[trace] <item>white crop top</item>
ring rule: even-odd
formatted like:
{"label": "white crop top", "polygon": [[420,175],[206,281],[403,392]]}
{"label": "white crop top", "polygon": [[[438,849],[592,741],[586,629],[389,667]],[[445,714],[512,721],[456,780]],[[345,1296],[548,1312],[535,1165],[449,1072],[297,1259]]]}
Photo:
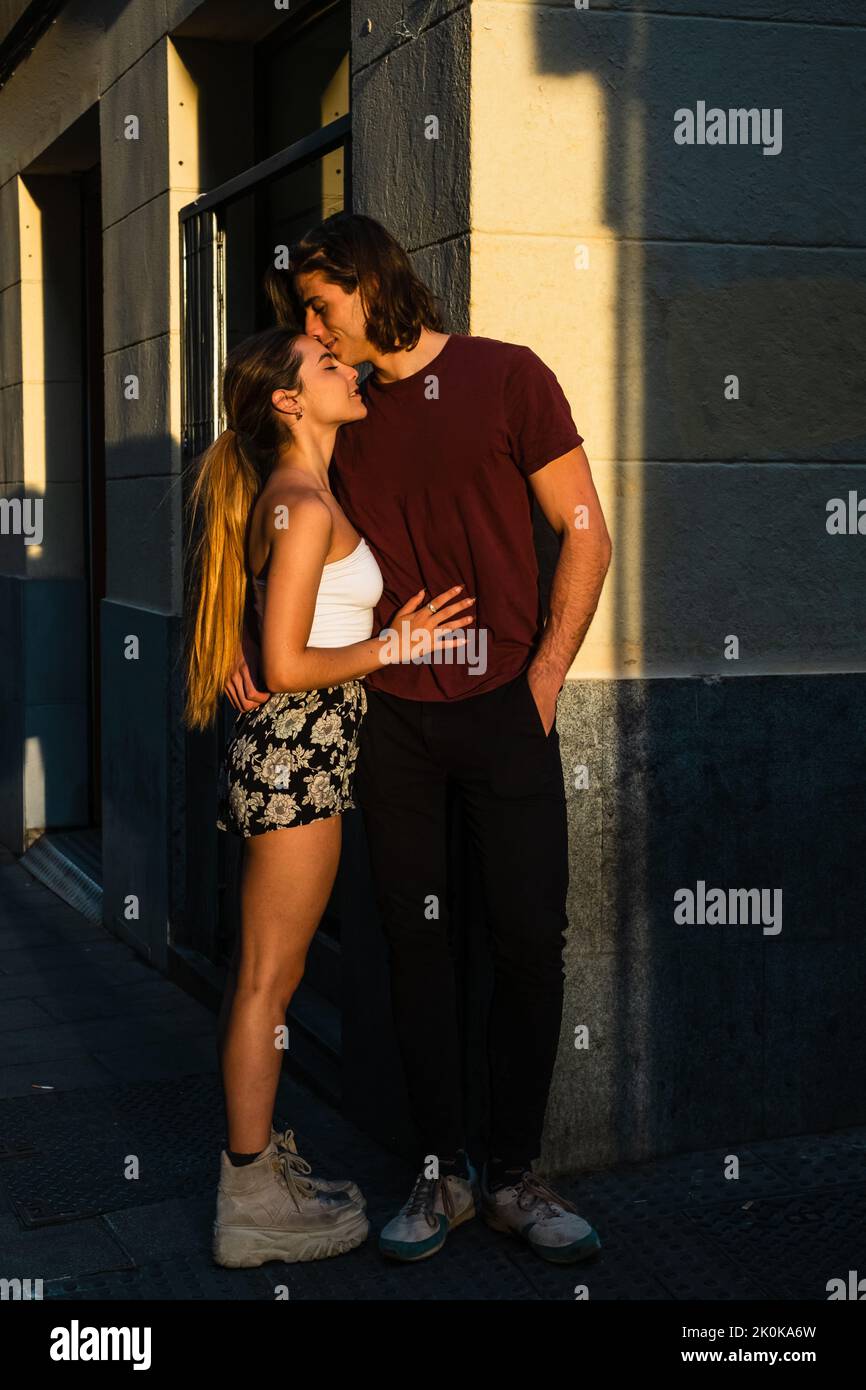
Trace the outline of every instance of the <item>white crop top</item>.
{"label": "white crop top", "polygon": [[[324,565],[317,596],[313,621],[307,645],[311,647],[340,647],[369,639],[373,629],[373,611],[383,592],[383,579],[378,564],[367,542],[362,538],[352,553],[342,559]],[[254,576],[254,592],[259,621],[263,621],[266,580]]]}

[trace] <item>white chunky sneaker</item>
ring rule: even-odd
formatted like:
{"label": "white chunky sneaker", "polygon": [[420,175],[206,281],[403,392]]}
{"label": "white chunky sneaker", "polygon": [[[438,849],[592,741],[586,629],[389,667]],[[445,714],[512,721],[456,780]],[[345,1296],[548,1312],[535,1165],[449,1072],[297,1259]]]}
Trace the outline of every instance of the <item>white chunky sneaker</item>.
{"label": "white chunky sneaker", "polygon": [[524,1239],[539,1256],[554,1263],[570,1263],[591,1257],[601,1250],[601,1242],[595,1230],[579,1215],[571,1203],[564,1199],[532,1172],[526,1170],[517,1183],[497,1188],[491,1192],[487,1186],[487,1169],[485,1164],[482,1179],[483,1214],[489,1227]]}
{"label": "white chunky sneaker", "polygon": [[346,1252],[363,1243],[370,1227],[363,1210],[345,1195],[317,1192],[307,1177],[311,1169],[302,1158],[278,1151],[273,1140],[256,1160],[249,1164],[235,1167],[223,1150],[213,1238],[213,1257],[216,1263],[229,1268],[258,1266],[272,1260],[296,1262],[328,1258]]}
{"label": "white chunky sneaker", "polygon": [[467,1177],[450,1175],[427,1179],[422,1170],[415,1182],[410,1197],[398,1213],[381,1231],[378,1247],[385,1256],[407,1262],[419,1260],[433,1255],[443,1246],[450,1230],[475,1216],[478,1196],[478,1174],[467,1158]]}
{"label": "white chunky sneaker", "polygon": [[[340,1180],[319,1179],[310,1175],[307,1179],[315,1190],[327,1194],[345,1194],[362,1208],[366,1210],[366,1199],[357,1184],[350,1179]],[[309,1167],[299,1155],[293,1129],[287,1129],[282,1133],[272,1127],[271,1138],[278,1151],[285,1151],[290,1157],[290,1161],[297,1159],[298,1163],[293,1165],[301,1172],[311,1173]]]}

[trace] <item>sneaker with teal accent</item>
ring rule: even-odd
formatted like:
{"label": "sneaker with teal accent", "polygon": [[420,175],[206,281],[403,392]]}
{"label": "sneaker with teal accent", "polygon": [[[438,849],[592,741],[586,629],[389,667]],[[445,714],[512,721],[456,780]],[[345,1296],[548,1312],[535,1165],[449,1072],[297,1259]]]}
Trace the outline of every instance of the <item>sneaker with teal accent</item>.
{"label": "sneaker with teal accent", "polygon": [[394,1218],[383,1228],[379,1240],[379,1249],[386,1257],[408,1262],[420,1260],[431,1256],[441,1249],[450,1230],[476,1216],[478,1192],[478,1174],[467,1157],[465,1164],[467,1176],[447,1175],[429,1179],[422,1170],[415,1182],[410,1197]]}
{"label": "sneaker with teal accent", "polygon": [[525,1241],[535,1253],[547,1261],[566,1264],[590,1258],[601,1250],[601,1242],[596,1232],[576,1211],[575,1207],[530,1171],[525,1171],[517,1182],[490,1190],[487,1186],[487,1168],[485,1164],[482,1179],[483,1214],[486,1222],[492,1229],[510,1234]]}

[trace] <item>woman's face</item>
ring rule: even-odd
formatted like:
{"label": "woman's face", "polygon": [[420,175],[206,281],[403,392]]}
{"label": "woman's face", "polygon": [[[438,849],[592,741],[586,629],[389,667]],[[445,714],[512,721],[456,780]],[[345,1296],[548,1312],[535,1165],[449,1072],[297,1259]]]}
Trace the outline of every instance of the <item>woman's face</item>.
{"label": "woman's face", "polygon": [[[302,354],[300,373],[302,389],[298,395],[291,397],[290,411],[296,405],[311,423],[326,425],[337,425],[363,418],[367,415],[367,408],[357,388],[358,374],[353,367],[340,363],[322,343],[303,334],[295,344]],[[274,404],[280,406],[276,398]]]}

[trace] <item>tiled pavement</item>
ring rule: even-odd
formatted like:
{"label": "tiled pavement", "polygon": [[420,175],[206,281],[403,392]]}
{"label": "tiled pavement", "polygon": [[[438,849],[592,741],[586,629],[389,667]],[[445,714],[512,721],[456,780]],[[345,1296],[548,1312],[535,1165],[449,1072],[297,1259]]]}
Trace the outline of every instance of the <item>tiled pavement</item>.
{"label": "tiled pavement", "polygon": [[[866,1129],[753,1144],[741,1153],[740,1181],[723,1182],[721,1152],[691,1154],[556,1182],[600,1230],[605,1252],[592,1265],[562,1269],[543,1264],[523,1247],[473,1222],[457,1231],[440,1256],[413,1266],[393,1266],[380,1259],[373,1240],[346,1257],[310,1264],[227,1272],[212,1265],[209,1250],[217,1161],[224,1134],[212,1015],[33,880],[8,854],[0,854],[0,1277],[42,1279],[45,1299],[273,1299],[275,1285],[287,1285],[292,1299],[574,1300],[576,1284],[586,1284],[593,1299],[646,1300],[826,1299],[826,1281],[866,1267]],[[298,1132],[303,1152],[322,1176],[352,1175],[364,1189],[374,1231],[405,1196],[413,1175],[403,1161],[385,1152],[305,1089],[285,1076],[278,1095],[277,1118]],[[139,1157],[139,1177],[124,1177],[124,1162],[131,1153]]]}

